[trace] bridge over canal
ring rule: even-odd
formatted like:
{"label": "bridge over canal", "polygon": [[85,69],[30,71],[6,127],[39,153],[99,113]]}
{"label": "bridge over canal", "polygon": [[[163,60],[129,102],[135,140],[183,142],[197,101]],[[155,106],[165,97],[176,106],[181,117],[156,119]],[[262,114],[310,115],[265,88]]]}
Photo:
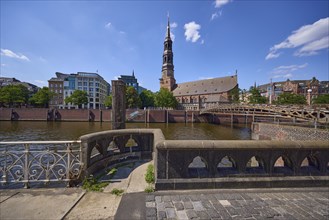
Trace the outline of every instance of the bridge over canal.
{"label": "bridge over canal", "polygon": [[242,116],[255,117],[267,117],[271,118],[284,119],[291,119],[295,121],[308,121],[322,123],[329,123],[329,106],[321,107],[297,106],[282,106],[268,105],[264,105],[256,104],[258,105],[244,104],[222,104],[216,105],[209,106],[199,112],[202,115],[215,114],[219,115],[224,114],[229,114]]}

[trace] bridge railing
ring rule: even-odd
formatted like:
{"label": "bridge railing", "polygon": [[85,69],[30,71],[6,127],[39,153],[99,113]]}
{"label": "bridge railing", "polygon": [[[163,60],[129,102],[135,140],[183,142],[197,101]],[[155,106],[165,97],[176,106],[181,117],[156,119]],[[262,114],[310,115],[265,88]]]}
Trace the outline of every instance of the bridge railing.
{"label": "bridge railing", "polygon": [[30,184],[44,182],[42,183],[57,182],[64,182],[68,184],[72,181],[80,177],[82,165],[81,156],[82,150],[80,145],[80,141],[22,141],[20,142],[0,142],[0,182],[5,185],[11,183],[24,183],[25,187],[28,188]]}
{"label": "bridge railing", "polygon": [[326,141],[231,141],[216,141],[204,140],[182,141],[166,140],[158,144],[155,162],[157,168],[156,175],[156,189],[166,189],[217,188],[273,187],[302,186],[329,186],[329,147]]}

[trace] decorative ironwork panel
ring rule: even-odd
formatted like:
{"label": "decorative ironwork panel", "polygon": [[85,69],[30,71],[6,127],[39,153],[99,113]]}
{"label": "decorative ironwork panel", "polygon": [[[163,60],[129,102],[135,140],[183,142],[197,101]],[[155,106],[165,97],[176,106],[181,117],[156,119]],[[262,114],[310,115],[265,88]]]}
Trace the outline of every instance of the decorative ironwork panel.
{"label": "decorative ironwork panel", "polygon": [[60,181],[68,183],[73,180],[77,180],[80,176],[82,167],[81,156],[81,148],[80,141],[31,141],[27,142],[0,142],[0,182],[3,184],[23,182],[27,188],[29,183],[38,182],[51,182]]}

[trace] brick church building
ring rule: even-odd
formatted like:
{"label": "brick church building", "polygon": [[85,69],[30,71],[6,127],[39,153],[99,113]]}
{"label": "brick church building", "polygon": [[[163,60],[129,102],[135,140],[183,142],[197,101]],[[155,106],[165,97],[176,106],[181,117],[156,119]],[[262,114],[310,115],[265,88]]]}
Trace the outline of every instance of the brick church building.
{"label": "brick church building", "polygon": [[166,36],[164,42],[163,62],[162,67],[162,76],[160,79],[160,88],[165,88],[172,92],[176,98],[179,104],[179,108],[189,110],[199,110],[213,105],[217,105],[221,103],[227,103],[231,102],[232,98],[231,91],[238,88],[237,75],[216,78],[210,79],[200,80],[182,83],[177,84],[174,75],[173,53],[172,48],[173,43],[171,39],[170,33],[170,29],[169,18],[168,19],[167,29]]}

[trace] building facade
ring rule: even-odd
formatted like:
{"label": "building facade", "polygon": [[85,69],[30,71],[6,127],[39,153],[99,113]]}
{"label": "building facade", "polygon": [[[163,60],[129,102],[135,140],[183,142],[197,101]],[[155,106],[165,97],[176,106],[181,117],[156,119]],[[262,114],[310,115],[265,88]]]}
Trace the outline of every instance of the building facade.
{"label": "building facade", "polygon": [[134,87],[135,89],[138,93],[139,95],[143,90],[147,90],[146,89],[139,85],[137,78],[136,79],[135,75],[133,70],[132,75],[120,75],[120,77],[118,77],[118,80],[122,80],[126,85],[127,87],[130,86]]}
{"label": "building facade", "polygon": [[88,97],[88,104],[82,106],[82,108],[99,109],[104,107],[105,98],[110,94],[110,84],[106,81],[97,73],[79,72],[75,74],[67,74],[56,72],[56,77],[52,78],[48,81],[49,83],[49,89],[55,94],[54,98],[50,101],[50,107],[63,108],[79,108],[71,103],[65,103],[65,98],[71,96],[75,90],[87,91]]}
{"label": "building facade", "polygon": [[189,110],[198,110],[223,103],[227,103],[231,102],[232,98],[232,92],[234,89],[238,89],[237,72],[235,75],[204,80],[201,80],[177,84],[174,75],[174,69],[173,58],[172,41],[170,35],[170,30],[169,17],[168,19],[167,29],[166,36],[164,42],[164,49],[162,63],[162,76],[160,79],[160,88],[165,88],[172,92],[174,96],[177,100],[179,104],[179,108]]}
{"label": "building facade", "polygon": [[15,78],[4,77],[0,77],[0,88],[5,86],[12,85],[21,85],[25,86],[28,90],[32,94],[36,93],[39,89],[39,87],[33,84],[25,82],[21,82],[21,81]]}
{"label": "building facade", "polygon": [[305,96],[307,98],[309,94],[311,98],[311,99],[315,98],[319,95],[325,94],[329,94],[329,81],[319,81],[314,77],[310,80],[291,80],[287,79],[286,81],[274,82],[262,85],[257,86],[262,96],[264,96],[268,98],[270,103],[273,101],[277,100],[278,96],[283,93],[291,93]]}

